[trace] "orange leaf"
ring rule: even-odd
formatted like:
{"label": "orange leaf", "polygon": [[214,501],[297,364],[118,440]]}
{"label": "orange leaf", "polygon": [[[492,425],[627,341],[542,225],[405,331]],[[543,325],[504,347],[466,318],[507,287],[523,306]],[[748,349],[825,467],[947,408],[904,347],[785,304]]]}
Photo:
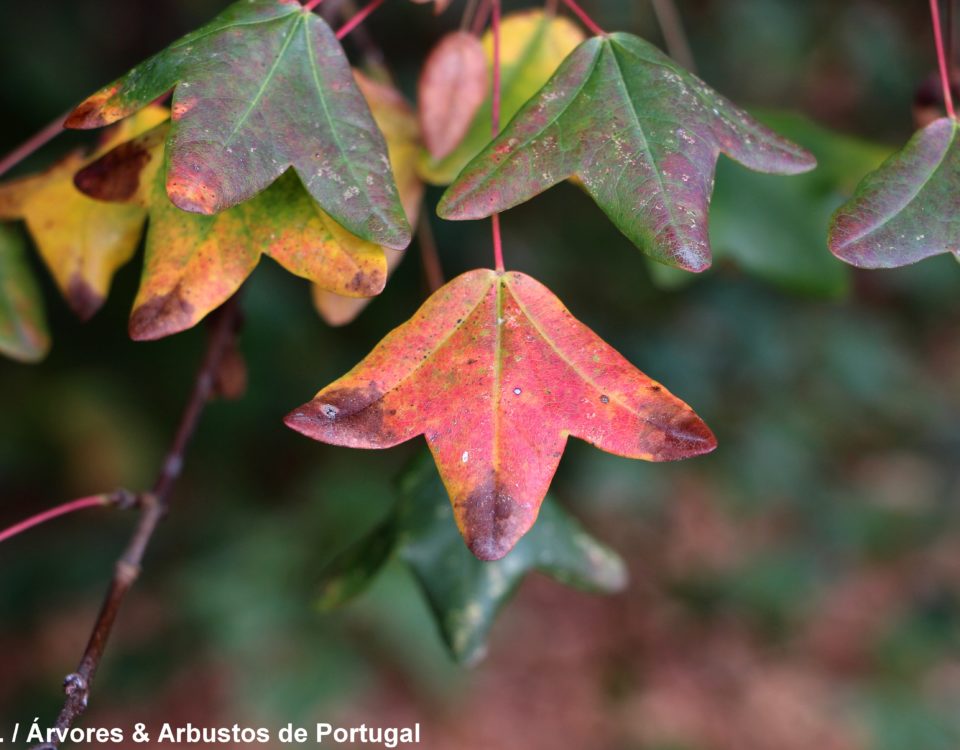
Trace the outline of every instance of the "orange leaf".
{"label": "orange leaf", "polygon": [[709,452],[716,446],[713,434],[689,407],[642,373],[573,316],[547,288],[524,274],[476,270],[456,278],[433,295],[412,319],[389,334],[359,365],[286,418],[287,426],[325,443],[360,448],[387,448],[425,434],[453,504],[459,527],[475,556],[487,560],[501,559],[532,526],[571,434],[609,453],[651,461],[676,460]]}

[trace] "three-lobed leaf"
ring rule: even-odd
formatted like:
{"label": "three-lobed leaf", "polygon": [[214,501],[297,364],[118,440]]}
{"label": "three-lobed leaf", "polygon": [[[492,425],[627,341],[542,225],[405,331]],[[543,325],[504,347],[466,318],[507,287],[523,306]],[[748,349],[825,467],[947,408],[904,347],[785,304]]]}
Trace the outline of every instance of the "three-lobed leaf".
{"label": "three-lobed leaf", "polygon": [[76,188],[73,180],[76,172],[119,144],[153,127],[169,117],[169,111],[160,106],[151,106],[107,132],[100,147],[90,156],[72,153],[42,173],[10,181],[0,185],[0,220],[21,219],[25,222],[40,255],[72,310],[83,320],[89,319],[103,304],[116,271],[132,257],[139,243],[146,215],[145,211],[137,206],[111,204],[91,199]]}
{"label": "three-lobed leaf", "polygon": [[368,296],[381,292],[386,279],[386,260],[382,248],[354,237],[318,208],[294,173],[287,174],[249,201],[210,217],[183,211],[172,204],[165,191],[164,125],[115,149],[76,175],[77,184],[88,194],[104,200],[124,200],[147,208],[150,218],[141,283],[130,320],[130,336],[137,340],[152,340],[190,328],[230,297],[254,269],[263,253],[269,255],[289,271],[343,295]]}
{"label": "three-lobed leaf", "polygon": [[525,577],[535,571],[543,572],[565,584],[597,593],[616,593],[626,585],[626,566],[615,552],[592,537],[549,495],[544,502],[537,524],[504,559],[492,562],[478,561],[464,546],[458,534],[445,488],[428,454],[415,461],[400,479],[400,500],[393,514],[370,534],[337,557],[326,570],[322,582],[321,604],[326,607],[340,606],[365,588],[393,554],[408,564],[430,605],[442,637],[455,659],[465,664],[475,664],[486,654],[486,644],[496,617]]}
{"label": "three-lobed leaf", "polygon": [[[567,19],[550,15],[538,10],[529,10],[510,14],[504,17],[501,28],[501,119],[505,124],[549,79],[569,53],[585,38],[580,28]],[[469,128],[453,152],[441,159],[435,158],[425,151],[420,163],[422,177],[432,184],[446,185],[452,182],[466,165],[491,141],[492,92],[488,91],[486,98],[475,114]],[[493,40],[491,32],[486,32],[481,41],[486,56],[488,76],[492,76],[493,60]]]}
{"label": "three-lobed leaf", "polygon": [[532,526],[570,435],[617,455],[653,461],[677,460],[709,452],[716,446],[713,434],[688,406],[638,370],[574,317],[548,289],[525,274],[477,270],[461,275],[434,294],[409,321],[393,331],[353,370],[323,390],[310,402],[286,416],[288,426],[315,439],[332,444],[360,448],[389,448],[423,434],[430,446],[451,499],[458,524],[470,549],[482,560],[501,559]]}
{"label": "three-lobed leaf", "polygon": [[863,179],[853,198],[835,213],[830,228],[829,247],[836,256],[853,265],[865,268],[889,268],[911,264],[935,255],[950,253],[960,259],[960,217],[957,212],[960,189],[960,147],[958,143],[959,123],[951,118],[940,118],[916,133],[904,148]]}
{"label": "three-lobed leaf", "polygon": [[481,219],[517,205],[571,177],[579,178],[587,191],[621,231],[643,251],[660,262],[699,272],[710,266],[711,256],[708,234],[708,212],[717,159],[722,152],[753,170],[791,175],[812,169],[816,162],[809,153],[772,132],[644,40],[624,33],[588,39],[573,51],[539,93],[525,105],[495,141],[479,154],[446,192],[437,210],[444,219]]}
{"label": "three-lobed leaf", "polygon": [[10,226],[0,224],[0,353],[15,360],[30,363],[42,360],[50,349],[50,340],[40,291],[28,262],[25,244],[20,234]]}
{"label": "three-lobed leaf", "polygon": [[165,185],[171,201],[181,209],[211,215],[246,201],[269,186],[292,166],[315,201],[340,224],[365,240],[400,250],[410,243],[410,231],[397,195],[383,138],[355,81],[343,50],[328,24],[293,0],[239,0],[205,26],[185,36],[83,102],[66,121],[69,128],[95,128],[126,117],[173,89],[173,124],[167,142],[169,165]]}

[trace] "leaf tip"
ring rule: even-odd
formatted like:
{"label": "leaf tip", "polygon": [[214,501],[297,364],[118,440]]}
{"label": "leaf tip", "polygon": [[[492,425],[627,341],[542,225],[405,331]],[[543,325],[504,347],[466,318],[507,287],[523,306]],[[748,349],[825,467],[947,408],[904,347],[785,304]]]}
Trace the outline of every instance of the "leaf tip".
{"label": "leaf tip", "polygon": [[79,104],[66,118],[63,126],[67,129],[93,129],[108,125],[124,117],[126,113],[120,108],[109,104],[110,100],[114,97],[119,89],[119,84],[114,84],[95,93]]}
{"label": "leaf tip", "polygon": [[188,329],[196,323],[194,306],[180,294],[179,287],[166,294],[154,297],[136,306],[131,315],[128,326],[128,331],[131,338],[136,341],[156,340]]}
{"label": "leaf tip", "polygon": [[536,518],[536,510],[531,514],[529,508],[520,504],[493,476],[490,481],[474,490],[460,504],[455,501],[454,506],[466,544],[475,557],[484,562],[493,562],[504,558],[531,527]]}
{"label": "leaf tip", "polygon": [[214,215],[227,206],[222,195],[222,186],[215,170],[197,161],[187,166],[180,160],[172,159],[168,169],[166,184],[167,194],[173,204],[184,211],[206,215]]}
{"label": "leaf tip", "polygon": [[65,291],[65,297],[71,309],[83,322],[87,322],[98,311],[105,301],[103,295],[94,290],[78,272],[72,275]]}

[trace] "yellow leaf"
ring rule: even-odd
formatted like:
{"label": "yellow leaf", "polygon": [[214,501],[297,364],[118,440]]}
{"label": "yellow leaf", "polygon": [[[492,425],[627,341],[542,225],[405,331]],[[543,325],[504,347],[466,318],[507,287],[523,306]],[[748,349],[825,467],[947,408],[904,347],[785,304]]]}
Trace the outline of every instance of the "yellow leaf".
{"label": "yellow leaf", "polygon": [[99,309],[107,295],[112,278],[117,269],[129,260],[138,245],[145,216],[143,209],[136,206],[111,204],[93,200],[76,189],[72,180],[77,171],[115,146],[151,128],[170,115],[165,108],[154,106],[146,109],[110,130],[97,151],[89,157],[72,153],[43,173],[11,181],[0,186],[0,220],[24,219],[42,258],[73,311],[85,321]]}

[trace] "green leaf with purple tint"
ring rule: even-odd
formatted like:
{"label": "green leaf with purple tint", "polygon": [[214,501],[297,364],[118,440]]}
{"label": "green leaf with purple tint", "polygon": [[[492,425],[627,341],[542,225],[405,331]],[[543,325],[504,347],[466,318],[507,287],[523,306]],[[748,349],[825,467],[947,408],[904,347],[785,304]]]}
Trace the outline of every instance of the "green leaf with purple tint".
{"label": "green leaf with purple tint", "polygon": [[166,144],[170,162],[166,185],[169,197],[180,209],[211,215],[250,199],[293,167],[314,199],[340,224],[362,239],[400,250],[410,243],[410,231],[394,183],[384,140],[355,81],[344,52],[328,24],[293,0],[240,0],[208,24],[178,41],[81,103],[66,121],[69,128],[91,128],[106,125],[132,114],[173,88],[173,124]]}
{"label": "green leaf with purple tint", "polygon": [[549,495],[535,527],[505,558],[491,563],[477,560],[461,542],[443,483],[426,451],[402,474],[399,485],[401,500],[387,520],[335,558],[324,572],[321,587],[321,607],[337,608],[364,590],[394,554],[409,566],[426,597],[443,638],[452,655],[462,663],[473,664],[484,657],[489,634],[497,616],[526,576],[540,570],[562,583],[590,592],[613,594],[623,589],[627,580],[626,566],[615,552],[591,536]]}
{"label": "green leaf with purple tint", "polygon": [[865,177],[851,200],[840,208],[833,217],[829,238],[830,249],[836,256],[853,265],[865,268],[890,268],[911,264],[935,255],[951,253],[960,258],[960,151],[958,147],[958,122],[943,117],[916,133],[909,143],[875,171]]}
{"label": "green leaf with purple tint", "polygon": [[702,271],[711,264],[707,219],[717,159],[721,151],[752,170],[793,175],[813,169],[817,161],[808,152],[769,130],[644,40],[628,34],[618,33],[585,41],[567,58],[544,88],[522,108],[501,135],[472,161],[443,197],[438,212],[444,219],[481,219],[517,205],[575,175],[614,223],[631,241],[656,260],[692,271]]}

